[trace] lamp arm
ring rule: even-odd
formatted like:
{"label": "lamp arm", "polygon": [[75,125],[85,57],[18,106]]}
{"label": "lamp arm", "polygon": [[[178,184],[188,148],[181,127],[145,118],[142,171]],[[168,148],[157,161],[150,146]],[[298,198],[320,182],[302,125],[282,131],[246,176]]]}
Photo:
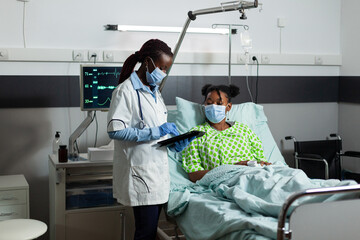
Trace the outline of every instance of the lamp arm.
{"label": "lamp arm", "polygon": [[194,21],[198,15],[203,15],[216,13],[234,11],[248,9],[253,8],[257,8],[258,6],[258,0],[255,0],[250,2],[248,1],[238,1],[228,2],[222,3],[220,7],[217,7],[197,10],[188,12],[188,17],[186,20],[182,30],[175,46],[173,56],[173,61],[169,69],[168,69],[166,77],[163,79],[159,87],[160,92],[161,92],[164,86],[170,72],[174,63],[181,45],[184,38],[186,34],[186,32],[190,24],[191,20]]}

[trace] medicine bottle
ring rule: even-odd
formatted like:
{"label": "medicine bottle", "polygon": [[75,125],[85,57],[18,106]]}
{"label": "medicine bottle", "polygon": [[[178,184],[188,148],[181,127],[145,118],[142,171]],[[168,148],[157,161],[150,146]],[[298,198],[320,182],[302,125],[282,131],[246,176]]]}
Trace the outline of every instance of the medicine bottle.
{"label": "medicine bottle", "polygon": [[53,141],[53,154],[56,155],[58,154],[58,150],[60,145],[62,145],[62,143],[60,137],[60,132],[58,131],[56,131],[55,137]]}
{"label": "medicine bottle", "polygon": [[65,145],[61,145],[59,146],[58,155],[58,161],[61,162],[67,162],[68,160],[68,152],[66,147],[68,146]]}

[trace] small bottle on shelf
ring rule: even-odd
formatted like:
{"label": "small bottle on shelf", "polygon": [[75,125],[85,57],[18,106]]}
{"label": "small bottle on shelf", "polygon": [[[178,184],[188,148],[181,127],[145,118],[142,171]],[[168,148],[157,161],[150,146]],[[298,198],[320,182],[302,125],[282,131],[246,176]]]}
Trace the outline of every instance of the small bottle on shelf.
{"label": "small bottle on shelf", "polygon": [[58,155],[58,160],[60,163],[67,162],[68,160],[68,153],[67,146],[65,145],[61,145],[59,146]]}
{"label": "small bottle on shelf", "polygon": [[56,155],[58,154],[59,146],[63,144],[62,143],[60,137],[60,132],[58,131],[56,131],[55,138],[53,141],[53,146],[51,147],[53,147],[52,151],[53,149],[53,154]]}

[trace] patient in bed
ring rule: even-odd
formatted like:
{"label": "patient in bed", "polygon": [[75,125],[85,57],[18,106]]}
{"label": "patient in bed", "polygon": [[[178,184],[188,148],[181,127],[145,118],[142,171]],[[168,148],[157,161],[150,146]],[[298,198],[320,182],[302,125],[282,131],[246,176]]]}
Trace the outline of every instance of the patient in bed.
{"label": "patient in bed", "polygon": [[[301,170],[287,166],[267,126],[266,119],[262,107],[251,103],[236,105],[231,105],[231,98],[239,94],[239,88],[232,86],[212,86],[207,85],[201,90],[205,98],[204,105],[206,119],[205,123],[201,124],[204,120],[198,104],[195,105],[177,101],[177,123],[184,133],[194,125],[192,129],[207,132],[204,136],[195,139],[182,153],[182,160],[178,159],[179,155],[169,155],[171,180],[167,214],[175,218],[180,229],[188,240],[212,240],[219,239],[236,240],[240,239],[263,240],[276,239],[279,214],[285,201],[295,192],[303,191],[307,189],[351,185],[357,183],[348,181],[311,179]],[[344,198],[339,194],[335,196],[321,195],[315,197],[299,199],[292,206],[291,211],[301,204],[328,201]],[[250,159],[264,165],[264,167],[250,167],[246,166]],[[192,124],[186,125],[181,123],[184,117]],[[228,117],[240,122],[227,121]],[[230,114],[226,115],[232,107]]]}
{"label": "patient in bed", "polygon": [[182,165],[184,169],[189,175],[189,179],[194,182],[201,179],[207,172],[216,167],[227,164],[240,165],[247,165],[249,161],[255,161],[262,165],[271,165],[265,158],[262,143],[256,135],[247,125],[237,122],[233,122],[227,121],[226,116],[232,107],[231,98],[239,95],[239,88],[233,85],[228,86],[222,85],[217,86],[211,85],[205,85],[202,89],[202,94],[205,98],[204,103],[204,109],[206,118],[206,122],[191,129],[205,132],[205,136],[193,140],[183,152],[182,157]]}

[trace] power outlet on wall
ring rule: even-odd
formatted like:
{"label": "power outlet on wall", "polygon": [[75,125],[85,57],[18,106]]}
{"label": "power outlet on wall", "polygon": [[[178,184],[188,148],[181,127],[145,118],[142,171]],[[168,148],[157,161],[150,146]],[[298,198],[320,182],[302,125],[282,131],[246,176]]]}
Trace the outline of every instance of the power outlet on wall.
{"label": "power outlet on wall", "polygon": [[270,57],[267,55],[261,55],[261,63],[264,64],[270,64]]}
{"label": "power outlet on wall", "polygon": [[239,54],[238,56],[238,60],[237,58],[239,64],[246,64],[248,62],[249,58],[250,57],[246,54]]}
{"label": "power outlet on wall", "polygon": [[323,58],[320,56],[315,56],[315,65],[322,65],[323,63]]}
{"label": "power outlet on wall", "polygon": [[0,49],[0,60],[7,60],[9,56],[8,53],[7,49]]}
{"label": "power outlet on wall", "polygon": [[73,54],[72,56],[74,61],[83,61],[84,59],[84,51],[80,50],[73,50]]}
{"label": "power outlet on wall", "polygon": [[114,60],[114,53],[111,51],[103,51],[103,58],[104,62],[113,62]]}
{"label": "power outlet on wall", "polygon": [[91,61],[98,61],[100,57],[100,52],[98,51],[93,50],[89,50],[88,53],[88,60]]}

